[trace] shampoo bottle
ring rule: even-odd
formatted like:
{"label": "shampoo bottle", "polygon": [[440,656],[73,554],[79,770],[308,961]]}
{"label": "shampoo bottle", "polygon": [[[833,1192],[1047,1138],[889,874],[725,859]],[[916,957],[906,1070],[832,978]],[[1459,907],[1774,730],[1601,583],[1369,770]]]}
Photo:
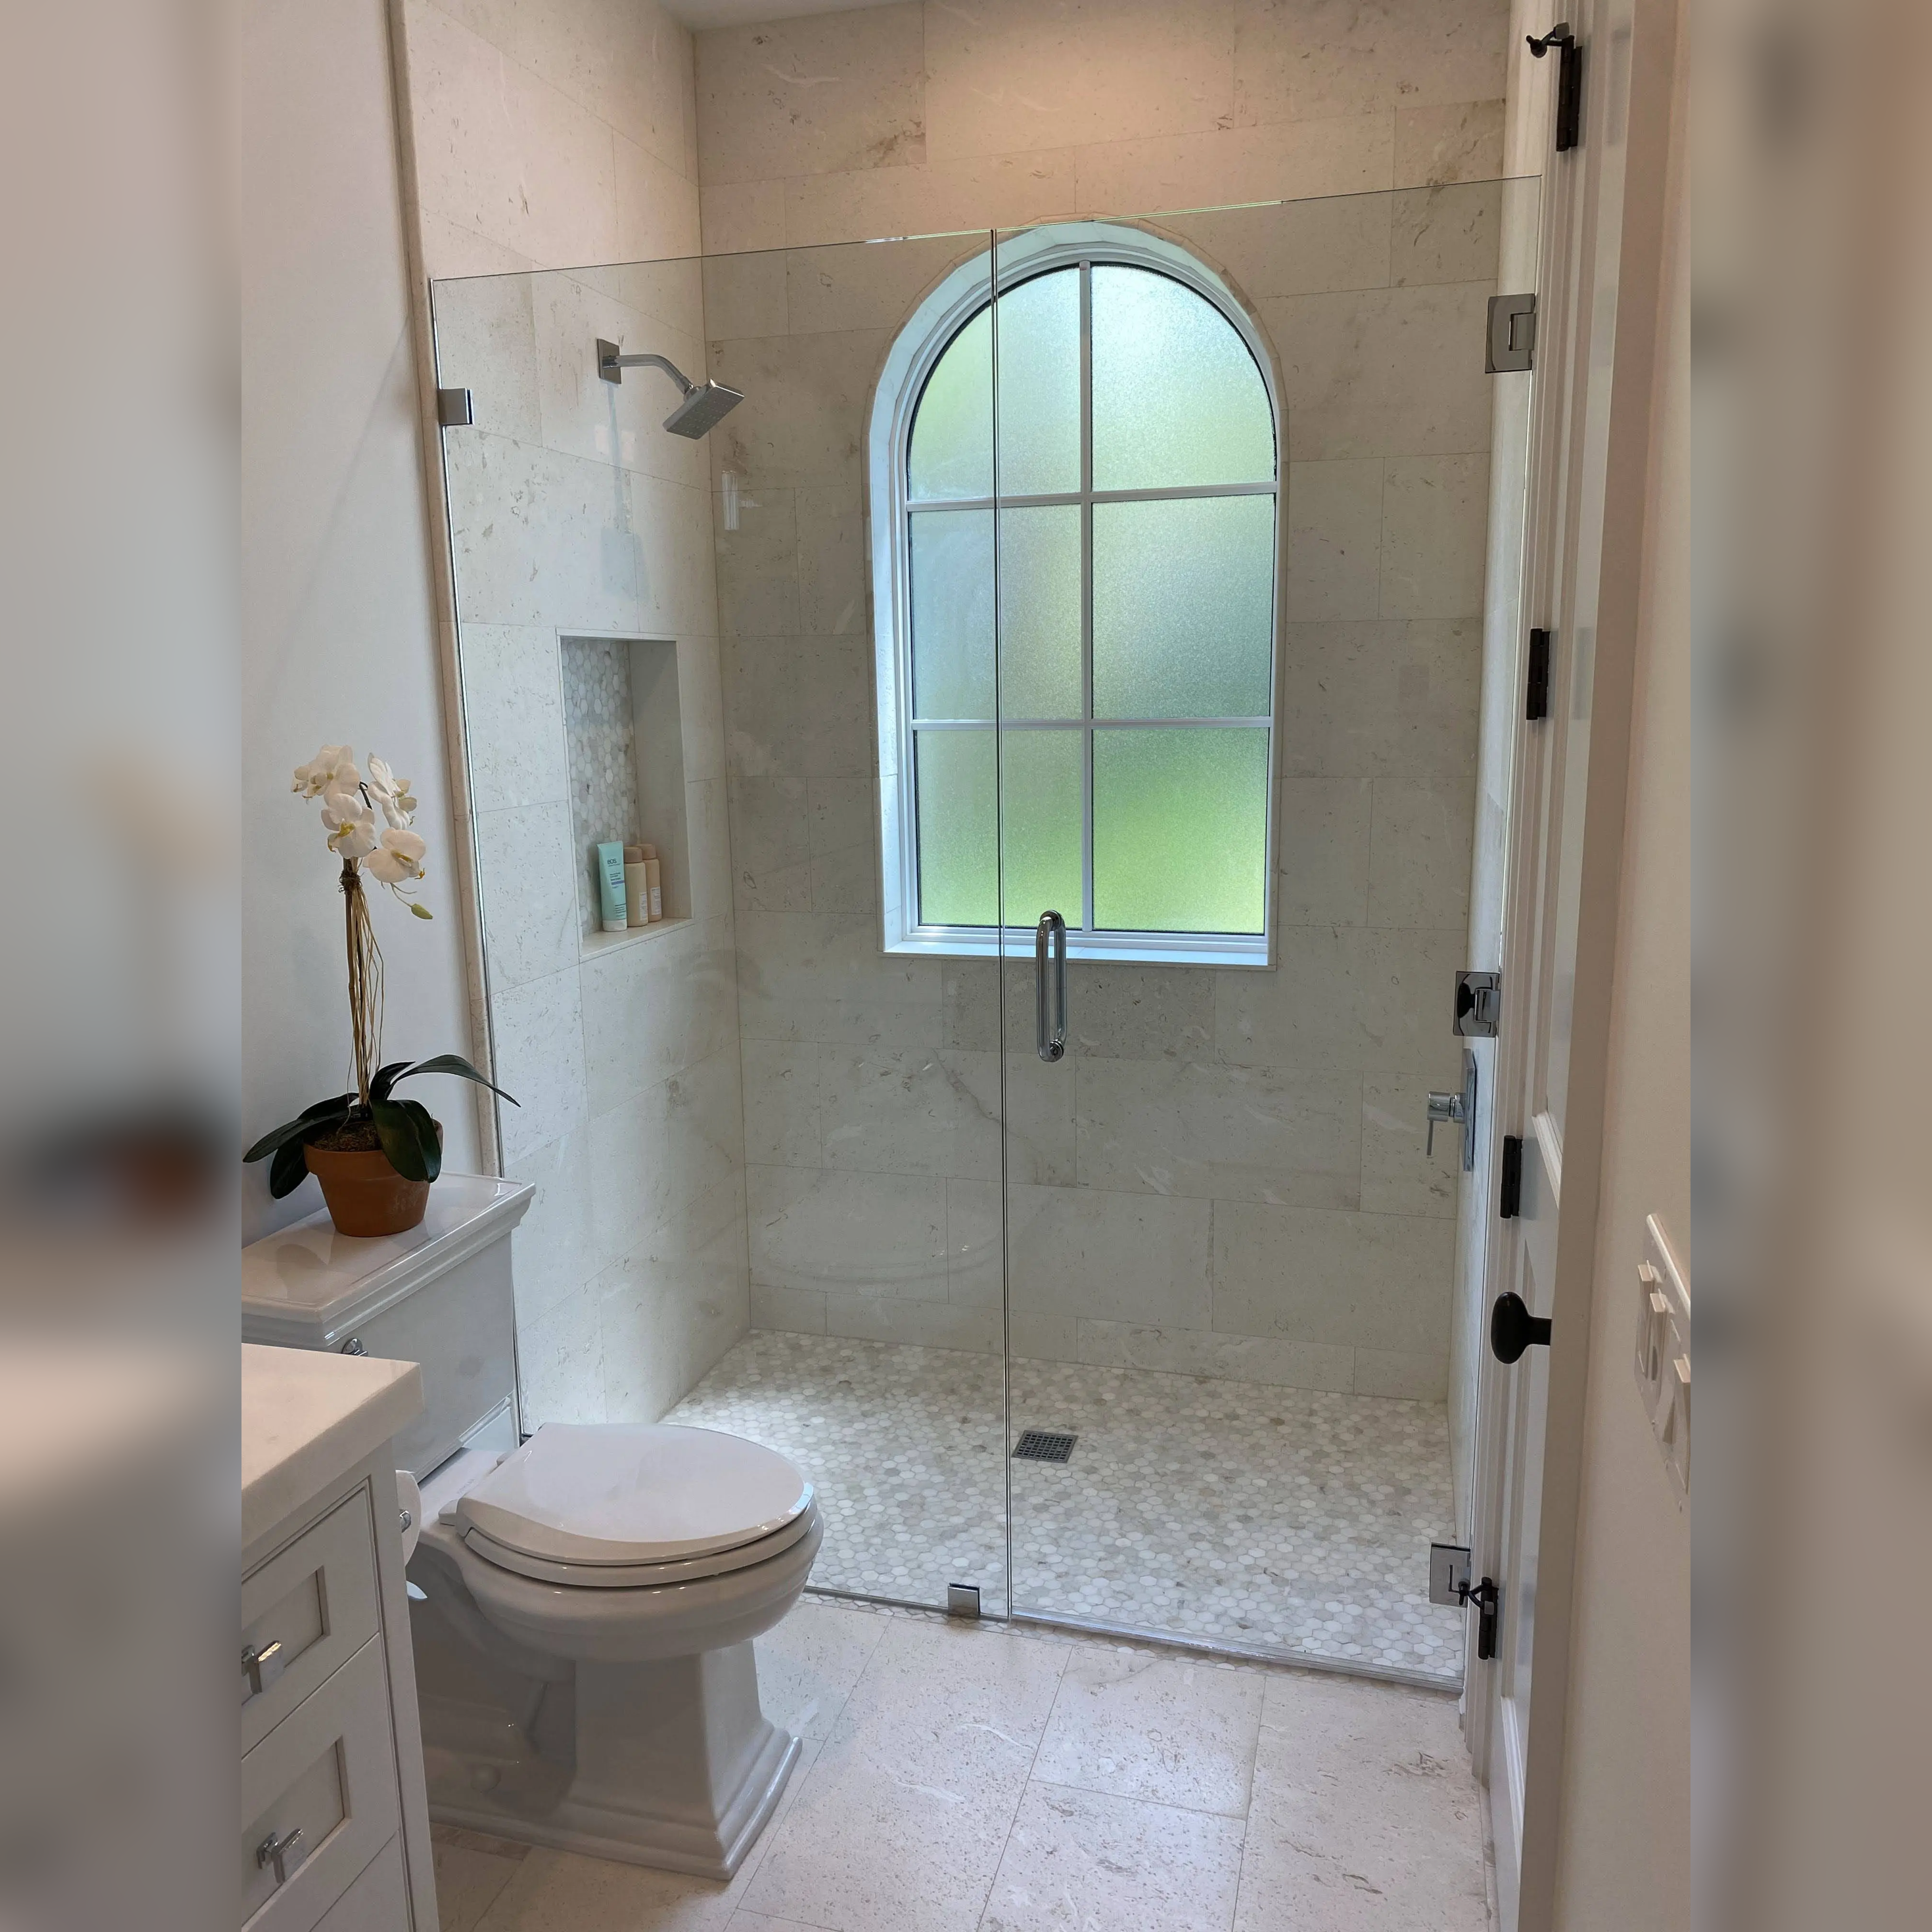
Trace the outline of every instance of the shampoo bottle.
{"label": "shampoo bottle", "polygon": [[622,844],[616,842],[600,842],[597,848],[602,928],[605,932],[621,932],[626,928],[626,899]]}
{"label": "shampoo bottle", "polygon": [[632,928],[645,926],[650,921],[649,889],[643,846],[627,843],[623,848],[623,875],[625,885],[627,925]]}
{"label": "shampoo bottle", "polygon": [[662,902],[661,865],[655,844],[646,844],[641,848],[644,856],[649,897],[649,916],[652,922],[662,920],[664,916]]}

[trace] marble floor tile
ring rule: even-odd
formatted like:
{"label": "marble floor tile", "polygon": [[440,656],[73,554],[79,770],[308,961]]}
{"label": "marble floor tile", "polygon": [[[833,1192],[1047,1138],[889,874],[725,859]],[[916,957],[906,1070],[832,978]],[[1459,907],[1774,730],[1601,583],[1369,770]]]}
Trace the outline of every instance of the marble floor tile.
{"label": "marble floor tile", "polygon": [[432,1827],[434,1871],[440,1932],[473,1932],[486,1910],[517,1874],[529,1847],[454,1827],[438,1825]]}
{"label": "marble floor tile", "polygon": [[1035,1768],[1036,1777],[1050,1783],[1238,1818],[1246,1815],[1262,1703],[1263,1680],[1253,1672],[1138,1652],[1083,1649],[1068,1664]]}
{"label": "marble floor tile", "polygon": [[1037,1782],[1030,1784],[1012,1829],[980,1932],[1089,1932],[1090,1928],[1133,1928],[1136,1932],[1227,1932],[1234,1910],[1244,1833],[1240,1820]]}
{"label": "marble floor tile", "polygon": [[740,1342],[666,1420],[724,1429],[766,1443],[795,1460],[816,1485],[826,1532],[812,1580],[818,1588],[943,1605],[948,1582],[977,1583],[989,1608],[1004,1600],[1006,1476],[1011,1474],[1015,1602],[1027,1610],[1410,1672],[1452,1686],[1460,1681],[1462,1615],[1426,1602],[1427,1545],[1453,1534],[1446,1412],[1442,1404],[1312,1392],[1208,1377],[1020,1359],[1012,1364],[1012,1426],[1069,1429],[1080,1438],[1067,1465],[1002,1462],[1004,1400],[998,1357],[761,1330]]}
{"label": "marble floor tile", "polygon": [[821,1741],[830,1736],[851,1692],[878,1647],[886,1628],[883,1620],[854,1615],[830,1604],[801,1600],[781,1624],[755,1642],[761,1706],[770,1720],[803,1737]]}

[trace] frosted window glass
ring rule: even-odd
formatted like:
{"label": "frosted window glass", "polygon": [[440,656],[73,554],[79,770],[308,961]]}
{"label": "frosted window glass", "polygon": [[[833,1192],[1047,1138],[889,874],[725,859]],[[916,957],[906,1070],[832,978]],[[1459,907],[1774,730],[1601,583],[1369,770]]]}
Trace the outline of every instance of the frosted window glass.
{"label": "frosted window glass", "polygon": [[1083,736],[1079,730],[1009,730],[1001,734],[1000,777],[1003,808],[1000,829],[1005,850],[1004,915],[1008,926],[1034,926],[1048,908],[1059,910],[1071,927],[1082,922]]}
{"label": "frosted window glass", "polygon": [[914,716],[934,718],[992,719],[994,715],[993,525],[991,510],[919,512],[910,518]]}
{"label": "frosted window glass", "polygon": [[1266,891],[1268,733],[1263,728],[1100,730],[1095,732],[1094,861],[1096,924],[1100,929],[1244,933],[1263,931]]}
{"label": "frosted window glass", "polygon": [[1036,276],[1003,293],[999,299],[997,336],[999,484],[1001,496],[1075,491],[1080,488],[1079,284],[1077,268]]}
{"label": "frosted window glass", "polygon": [[941,355],[930,374],[914,415],[908,457],[908,494],[913,501],[991,496],[992,491],[992,329],[989,309],[982,310],[963,328]]}
{"label": "frosted window glass", "polygon": [[1095,715],[1114,718],[1262,716],[1269,713],[1275,502],[1271,495],[1096,504],[1094,511],[1094,676]]}
{"label": "frosted window glass", "polygon": [[1001,512],[1000,558],[1000,715],[1005,718],[1073,718],[1081,714],[1081,527],[1077,505],[1006,509]]}
{"label": "frosted window glass", "polygon": [[1271,411],[1261,374],[1242,338],[1219,310],[1179,281],[1138,268],[1096,264],[1092,272],[1094,488],[1108,490],[1270,481],[1275,476],[1275,446]]}
{"label": "frosted window glass", "polygon": [[992,926],[998,922],[998,851],[994,734],[990,730],[920,731],[914,735],[920,875],[920,919],[925,923]]}

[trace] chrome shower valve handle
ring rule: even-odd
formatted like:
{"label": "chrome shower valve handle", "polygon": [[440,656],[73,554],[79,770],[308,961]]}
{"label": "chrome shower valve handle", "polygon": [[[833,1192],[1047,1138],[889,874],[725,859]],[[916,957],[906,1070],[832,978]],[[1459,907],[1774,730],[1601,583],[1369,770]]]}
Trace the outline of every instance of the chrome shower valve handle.
{"label": "chrome shower valve handle", "polygon": [[1454,1122],[1462,1128],[1462,1170],[1472,1172],[1474,1163],[1474,1130],[1478,1093],[1478,1067],[1474,1052],[1466,1046],[1463,1050],[1463,1086],[1460,1092],[1430,1091],[1426,1096],[1427,1132],[1425,1156],[1432,1157],[1433,1132],[1438,1124]]}

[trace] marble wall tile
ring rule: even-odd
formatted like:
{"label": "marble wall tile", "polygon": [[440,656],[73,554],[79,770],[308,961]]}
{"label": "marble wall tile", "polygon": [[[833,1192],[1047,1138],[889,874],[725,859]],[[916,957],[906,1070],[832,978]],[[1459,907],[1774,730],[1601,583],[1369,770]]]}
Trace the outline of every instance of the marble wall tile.
{"label": "marble wall tile", "polygon": [[829,1046],[820,1050],[822,1158],[826,1167],[928,1175],[959,1174],[984,1178],[997,1174],[998,1157],[997,1079],[991,1105],[957,1063],[960,1058],[926,1049],[857,1049]]}
{"label": "marble wall tile", "polygon": [[909,4],[856,12],[782,20],[754,26],[715,28],[696,37],[700,178],[707,184],[754,181],[848,169],[908,166],[925,158],[923,19],[922,7]]}
{"label": "marble wall tile", "polygon": [[1380,591],[1381,615],[1385,618],[1434,620],[1479,617],[1482,610],[1486,565],[1489,464],[1485,454],[1390,458],[1384,466]]}
{"label": "marble wall tile", "polygon": [[707,250],[702,267],[704,332],[709,340],[785,335],[789,331],[787,301],[788,256],[781,249],[722,255]]}
{"label": "marble wall tile", "polygon": [[532,298],[537,279],[526,274],[488,274],[437,288],[434,296],[434,331],[438,381],[445,386],[470,388],[474,427],[481,431],[535,443],[542,439]]}
{"label": "marble wall tile", "polygon": [[568,780],[559,669],[558,641],[554,632],[542,627],[469,624],[462,627],[459,640],[472,806],[478,812],[567,800]]}
{"label": "marble wall tile", "polygon": [[1280,934],[1278,970],[1270,973],[1226,970],[1216,974],[1216,1057],[1229,1064],[1370,1070],[1413,1068],[1426,1069],[1436,1084],[1446,1085],[1458,1062],[1454,1040],[1441,1017],[1441,987],[1450,986],[1465,937],[1462,932],[1312,927],[1285,927]]}
{"label": "marble wall tile", "polygon": [[605,1420],[601,1296],[592,1282],[578,1286],[540,1318],[518,1323],[518,1352],[522,1427],[531,1434],[548,1422],[596,1423]]}
{"label": "marble wall tile", "polygon": [[1369,874],[1369,922],[1383,927],[1461,928],[1467,920],[1474,812],[1473,786],[1467,779],[1407,780],[1382,776],[1373,781],[1374,815]]}
{"label": "marble wall tile", "polygon": [[1454,1244],[1454,1222],[1430,1216],[1342,1213],[1217,1201],[1214,1206],[1212,1325],[1216,1330],[1447,1357]]}
{"label": "marble wall tile", "polygon": [[872,769],[868,645],[860,638],[727,638],[722,652],[730,767],[736,777],[793,776],[805,778],[869,776]]}
{"label": "marble wall tile", "polygon": [[946,1295],[946,1182],[937,1178],[752,1166],[746,1170],[752,1280],[763,1286],[944,1301]]}
{"label": "marble wall tile", "polygon": [[870,564],[865,548],[866,521],[860,488],[856,478],[848,482],[800,489],[796,494],[800,631],[812,636],[869,638],[868,584]]}
{"label": "marble wall tile", "polygon": [[1447,1400],[1449,1365],[1446,1352],[1394,1351],[1359,1348],[1354,1349],[1354,1393],[1363,1395],[1436,1402]]}
{"label": "marble wall tile", "polygon": [[692,916],[699,920],[729,917],[733,902],[726,782],[721,777],[686,782],[686,832],[691,874]]}
{"label": "marble wall tile", "polygon": [[869,168],[794,178],[784,182],[784,236],[789,247],[801,248],[889,238],[971,234],[1072,214],[1078,204],[1076,158],[1088,150],[1066,148],[1022,154],[973,158],[917,166]]}
{"label": "marble wall tile", "polygon": [[1210,1323],[1210,1204],[1204,1201],[1072,1188],[1018,1186],[1007,1189],[1010,1284],[1014,1304],[1041,1312],[1134,1322],[1141,1325],[1208,1328]]}
{"label": "marble wall tile", "polygon": [[1079,1185],[1087,1188],[1337,1208],[1359,1205],[1360,1088],[1352,1073],[1298,1072],[1263,1066],[1228,1066],[1208,1061],[1148,1062],[1095,1058],[1078,1065],[1078,1155]]}
{"label": "marble wall tile", "polygon": [[[1070,1052],[1076,1056],[1135,1060],[1191,1059],[1208,1054],[1214,1034],[1213,976],[1199,968],[1076,962],[1068,968],[1068,1009]],[[1006,995],[1008,1029],[1029,1029],[1034,1024],[1034,965],[1028,960],[1009,968]]]}
{"label": "marble wall tile", "polygon": [[[940,1042],[948,1048],[996,1053],[1000,1048],[1000,965],[991,959],[948,959],[941,961],[941,1010]],[[1030,967],[1008,969],[1008,1000],[1031,997]],[[1073,1010],[1072,974],[1079,969],[1070,965],[1070,1012]]]}
{"label": "marble wall tile", "polygon": [[1372,782],[1366,778],[1290,775],[1282,778],[1279,789],[1276,918],[1282,925],[1360,926],[1368,920],[1372,818]]}
{"label": "marble wall tile", "polygon": [[626,261],[698,256],[701,248],[700,196],[695,182],[646,148],[616,132],[613,137],[616,205],[616,255]]}
{"label": "marble wall tile", "polygon": [[476,814],[476,840],[493,991],[508,992],[574,965],[579,951],[577,856],[568,805],[560,799],[542,804],[487,810]]}
{"label": "marble wall tile", "polygon": [[513,1237],[513,1274],[518,1320],[520,1324],[538,1318],[598,1274],[611,1258],[597,1249],[592,1214],[587,1124],[554,1140],[529,1149],[505,1168],[507,1178],[531,1184],[536,1192]]}
{"label": "marble wall tile", "polygon": [[617,253],[616,203],[611,130],[608,124],[425,0],[412,0],[405,11],[418,191],[423,202],[455,224],[547,266],[613,260]]}
{"label": "marble wall tile", "polygon": [[1008,1310],[1008,1329],[1011,1352],[1015,1359],[1037,1361],[1077,1362],[1082,1360],[1078,1341],[1078,1323],[1076,1317],[1042,1312],[1021,1306]]}
{"label": "marble wall tile", "polygon": [[812,908],[822,912],[849,914],[873,911],[878,900],[878,862],[875,794],[871,780],[859,777],[836,776],[806,780]]}
{"label": "marble wall tile", "polygon": [[1378,0],[1345,8],[1310,4],[1309,0],[1238,0],[1234,119],[1242,125],[1297,120],[1407,105],[1502,98],[1510,15],[1493,0]]}
{"label": "marble wall tile", "polygon": [[1383,286],[1390,281],[1390,197],[1384,193],[1343,194],[1256,208],[1225,208],[1168,217],[1160,224],[1162,230],[1181,239],[1221,269],[1249,302],[1311,293]]}
{"label": "marble wall tile", "polygon": [[1431,1082],[1419,1074],[1371,1073],[1363,1076],[1362,1208],[1369,1212],[1430,1215],[1453,1218],[1458,1210],[1461,1134],[1452,1126],[1437,1130],[1433,1155],[1427,1154],[1426,1101]]}
{"label": "marble wall tile", "polygon": [[590,462],[490,436],[469,433],[444,440],[460,620],[621,632],[635,632],[642,620],[639,585],[641,550],[624,472],[612,465]]}
{"label": "marble wall tile", "polygon": [[590,1135],[592,1206],[596,1240],[604,1252],[622,1256],[692,1211],[692,1205],[730,1180],[743,1165],[744,1150],[739,1057],[735,1047],[729,1047],[592,1120]]}
{"label": "marble wall tile", "polygon": [[715,478],[730,470],[757,490],[819,483],[848,485],[864,448],[865,422],[873,386],[890,340],[884,329],[714,341],[710,357],[712,376],[742,392],[745,398],[710,436]]}
{"label": "marble wall tile", "polygon": [[1003,1346],[1004,1327],[999,1310],[926,1300],[885,1298],[868,1293],[828,1292],[826,1296],[826,1332],[829,1334],[917,1347],[956,1349],[985,1354],[998,1354]]}
{"label": "marble wall tile", "polygon": [[[474,232],[427,207],[420,215],[425,274],[434,280],[522,274],[534,269],[537,265],[531,257]],[[446,374],[446,381],[460,380]]]}
{"label": "marble wall tile", "polygon": [[812,910],[810,838],[806,780],[800,776],[736,777],[728,782],[734,905],[739,910],[807,911]]}
{"label": "marble wall tile", "polygon": [[1485,179],[1472,184],[1419,188],[1399,192],[1390,197],[1391,219],[1390,280],[1396,284],[1494,282],[1498,271],[1504,191],[1501,183]]}
{"label": "marble wall tile", "polygon": [[1141,137],[1082,146],[1070,151],[1077,170],[1076,194],[1080,209],[1102,215],[1224,206],[1242,202],[1354,195],[1389,188],[1393,180],[1394,123],[1391,112],[1378,111],[1264,127],[1239,127],[1208,133]]}
{"label": "marble wall tile", "polygon": [[1002,1102],[998,1054],[949,1052],[943,1057],[976,1098],[980,1112],[958,1136],[959,1172],[992,1176],[1004,1169],[1008,1181],[1071,1186],[1076,1179],[1075,1113],[1076,1088],[1072,1061],[1050,1065],[1040,1061],[1030,1042],[1012,1047],[1006,1057],[1003,1142],[1000,1133]]}
{"label": "marble wall tile", "polygon": [[1224,1334],[1193,1328],[1142,1327],[1125,1323],[1083,1319],[1078,1324],[1077,1360],[1096,1366],[1177,1373],[1270,1386],[1347,1393],[1353,1390],[1355,1351],[1348,1346],[1256,1336]]}
{"label": "marble wall tile", "polygon": [[1506,103],[1502,98],[1396,108],[1394,183],[1399,187],[1492,180],[1504,173],[1504,145]]}
{"label": "marble wall tile", "polygon": [[655,1424],[687,1393],[749,1328],[749,1303],[742,1206],[721,1232],[694,1249],[680,1241],[650,1241],[606,1270],[593,1286],[600,1296],[606,1420]]}
{"label": "marble wall tile", "polygon": [[586,958],[581,969],[581,999],[589,1106],[593,1118],[623,1105],[642,1088],[653,1088],[710,1055],[736,1046],[734,957],[729,925],[718,920],[691,923]]}
{"label": "marble wall tile", "polygon": [[716,637],[718,631],[710,496],[706,490],[629,472],[624,477],[636,554],[640,628],[654,634],[673,637],[686,632]]}
{"label": "marble wall tile", "polygon": [[786,240],[786,181],[776,178],[740,182],[714,182],[705,178],[700,188],[700,228],[704,248],[706,256],[784,248]]}
{"label": "marble wall tile", "polygon": [[821,1335],[826,1332],[826,1297],[824,1291],[782,1288],[754,1283],[750,1290],[751,1322],[752,1328]]}
{"label": "marble wall tile", "polygon": [[1487,299],[1494,281],[1295,296],[1262,302],[1259,310],[1280,361],[1289,456],[1292,461],[1465,452],[1487,448],[1491,402],[1484,363]]}
{"label": "marble wall tile", "polygon": [[1291,624],[1284,627],[1279,757],[1283,773],[1358,776],[1457,777],[1474,773],[1481,653],[1480,620]]}
{"label": "marble wall tile", "polygon": [[755,1165],[814,1168],[821,1166],[819,1048],[816,1043],[747,1039],[741,1044],[747,1160]]}
{"label": "marble wall tile", "polygon": [[946,1232],[947,1250],[947,1297],[950,1301],[982,1307],[1000,1308],[1003,1300],[1004,1264],[1002,1189],[998,1180],[948,1178],[946,1186]]}
{"label": "marble wall tile", "polygon": [[714,542],[721,632],[727,638],[790,636],[800,634],[799,562],[796,502],[798,493],[790,489],[748,486],[736,492],[736,529],[728,522],[727,500],[722,490],[713,496]]}
{"label": "marble wall tile", "polygon": [[793,334],[855,330],[898,330],[927,290],[964,259],[983,254],[986,244],[983,234],[904,238],[883,244],[874,240],[793,248],[784,256],[788,326]]}
{"label": "marble wall tile", "polygon": [[721,654],[718,637],[712,634],[685,634],[676,639],[679,700],[684,772],[688,784],[725,776]]}
{"label": "marble wall tile", "polygon": [[703,262],[692,254],[572,268],[569,277],[623,306],[653,331],[662,327],[685,343],[700,342],[707,334],[704,304]]}
{"label": "marble wall tile", "polygon": [[1384,517],[1384,464],[1377,458],[1291,464],[1286,506],[1286,550],[1284,602],[1286,616],[1292,621],[1370,620],[1383,614],[1438,614],[1383,612],[1379,604]]}
{"label": "marble wall tile", "polygon": [[864,916],[746,912],[736,922],[743,1037],[832,1042],[866,1046],[936,1045],[940,1024],[940,962],[935,958],[882,954],[873,921]]}
{"label": "marble wall tile", "polygon": [[976,0],[972,8],[928,8],[925,32],[926,153],[932,160],[1048,149],[1108,140],[1207,130],[1231,124],[1234,103],[1234,10],[1233,0],[1199,0],[1180,8],[1158,0],[1079,0],[1045,10],[1030,0]]}
{"label": "marble wall tile", "polygon": [[580,1126],[589,1117],[583,1053],[578,970],[574,965],[517,987],[494,986],[490,998],[494,1070],[496,1083],[516,1097],[518,1106],[503,1106],[500,1112],[502,1156],[506,1165]]}

